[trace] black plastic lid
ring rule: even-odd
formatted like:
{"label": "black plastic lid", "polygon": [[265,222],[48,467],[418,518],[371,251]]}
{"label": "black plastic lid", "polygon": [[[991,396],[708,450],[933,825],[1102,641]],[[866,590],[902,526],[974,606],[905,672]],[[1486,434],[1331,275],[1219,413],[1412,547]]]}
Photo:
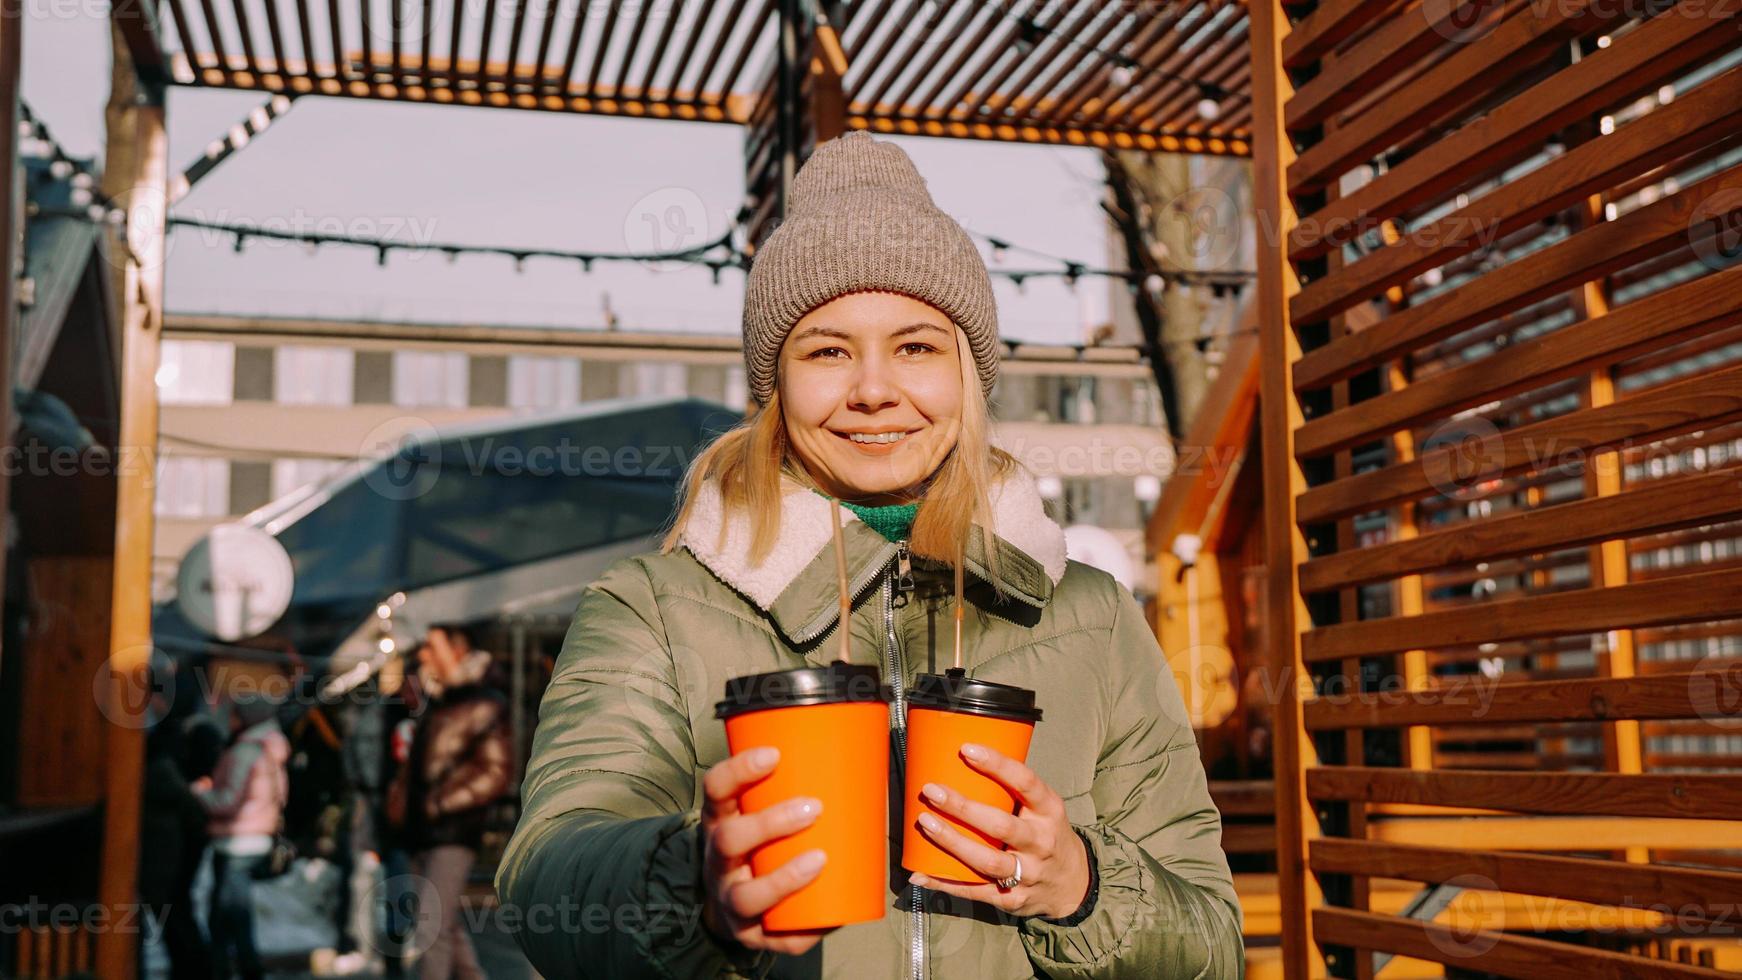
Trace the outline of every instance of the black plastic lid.
{"label": "black plastic lid", "polygon": [[1026,722],[1039,722],[1043,713],[1036,705],[1034,692],[1027,689],[968,677],[962,668],[950,668],[943,674],[919,674],[908,694],[909,706],[990,716]]}
{"label": "black plastic lid", "polygon": [[774,708],[852,702],[887,703],[891,698],[890,689],[882,684],[878,669],[869,665],[851,665],[836,661],[825,667],[808,667],[744,676],[728,680],[725,686],[725,699],[716,704],[715,718],[724,719],[738,714]]}

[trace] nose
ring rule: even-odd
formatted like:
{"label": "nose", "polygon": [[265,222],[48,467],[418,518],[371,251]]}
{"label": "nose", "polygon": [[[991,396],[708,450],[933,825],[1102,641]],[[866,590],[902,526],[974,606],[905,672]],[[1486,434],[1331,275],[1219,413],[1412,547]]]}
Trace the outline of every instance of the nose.
{"label": "nose", "polygon": [[848,392],[848,407],[855,411],[870,413],[898,405],[900,400],[900,391],[889,376],[888,367],[880,358],[871,357],[860,360],[857,364],[852,384]]}

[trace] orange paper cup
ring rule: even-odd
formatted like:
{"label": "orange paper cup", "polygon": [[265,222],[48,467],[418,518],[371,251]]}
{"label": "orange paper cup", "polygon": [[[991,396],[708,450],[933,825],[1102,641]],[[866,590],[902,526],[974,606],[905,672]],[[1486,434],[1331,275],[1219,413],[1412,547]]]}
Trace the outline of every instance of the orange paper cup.
{"label": "orange paper cup", "polygon": [[908,695],[907,737],[902,868],[943,880],[978,884],[989,880],[932,842],[919,827],[918,816],[927,811],[965,835],[1000,850],[1003,843],[934,808],[920,793],[928,782],[950,787],[970,799],[1014,814],[1018,802],[1000,783],[969,767],[959,754],[963,743],[978,743],[1024,763],[1035,725],[1041,718],[1031,690],[968,678],[962,668],[950,668],[944,675],[920,674]]}
{"label": "orange paper cup", "polygon": [[823,811],[812,825],[793,835],[768,842],[751,853],[751,868],[756,877],[767,875],[801,853],[820,848],[828,855],[824,868],[812,882],[770,908],[762,917],[763,929],[773,932],[821,929],[882,918],[886,906],[889,728],[888,689],[882,686],[876,667],[834,663],[827,667],[805,668],[735,678],[726,684],[726,699],[716,705],[716,717],[724,720],[730,753],[771,745],[781,756],[772,774],[742,792],[740,809],[751,814],[803,795],[820,799]]}

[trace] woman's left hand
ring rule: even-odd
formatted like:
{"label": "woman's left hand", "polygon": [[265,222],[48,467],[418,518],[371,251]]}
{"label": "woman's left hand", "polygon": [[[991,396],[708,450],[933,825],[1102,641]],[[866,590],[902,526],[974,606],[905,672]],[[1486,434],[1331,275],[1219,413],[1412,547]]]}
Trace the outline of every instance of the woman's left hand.
{"label": "woman's left hand", "polygon": [[[1015,815],[969,799],[952,788],[929,782],[922,791],[927,802],[937,810],[1006,845],[1002,851],[961,832],[931,812],[919,816],[920,828],[931,841],[991,881],[981,884],[965,884],[936,880],[915,872],[910,879],[915,885],[980,902],[1023,916],[1066,917],[1077,911],[1086,896],[1090,881],[1089,858],[1086,847],[1066,817],[1063,799],[1026,765],[985,746],[965,743],[961,754],[969,766],[1003,785],[1021,805]],[[1020,858],[1020,882],[1007,890],[996,883],[1015,876]]]}

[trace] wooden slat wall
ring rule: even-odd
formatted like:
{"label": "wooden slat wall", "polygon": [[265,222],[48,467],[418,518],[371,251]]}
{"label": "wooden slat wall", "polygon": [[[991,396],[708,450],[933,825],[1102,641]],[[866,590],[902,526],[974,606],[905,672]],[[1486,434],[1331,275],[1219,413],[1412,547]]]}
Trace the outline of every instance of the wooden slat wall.
{"label": "wooden slat wall", "polygon": [[[1279,894],[1286,976],[1373,977],[1385,953],[1443,964],[1448,972],[1525,976],[1717,977],[1742,966],[1742,618],[1742,0],[1362,3],[1253,0],[1252,26],[1269,670],[1275,671]],[[1464,889],[1450,912],[1412,918],[1372,889],[1400,881]],[[1473,914],[1466,899],[1484,894],[1494,903]]]}

